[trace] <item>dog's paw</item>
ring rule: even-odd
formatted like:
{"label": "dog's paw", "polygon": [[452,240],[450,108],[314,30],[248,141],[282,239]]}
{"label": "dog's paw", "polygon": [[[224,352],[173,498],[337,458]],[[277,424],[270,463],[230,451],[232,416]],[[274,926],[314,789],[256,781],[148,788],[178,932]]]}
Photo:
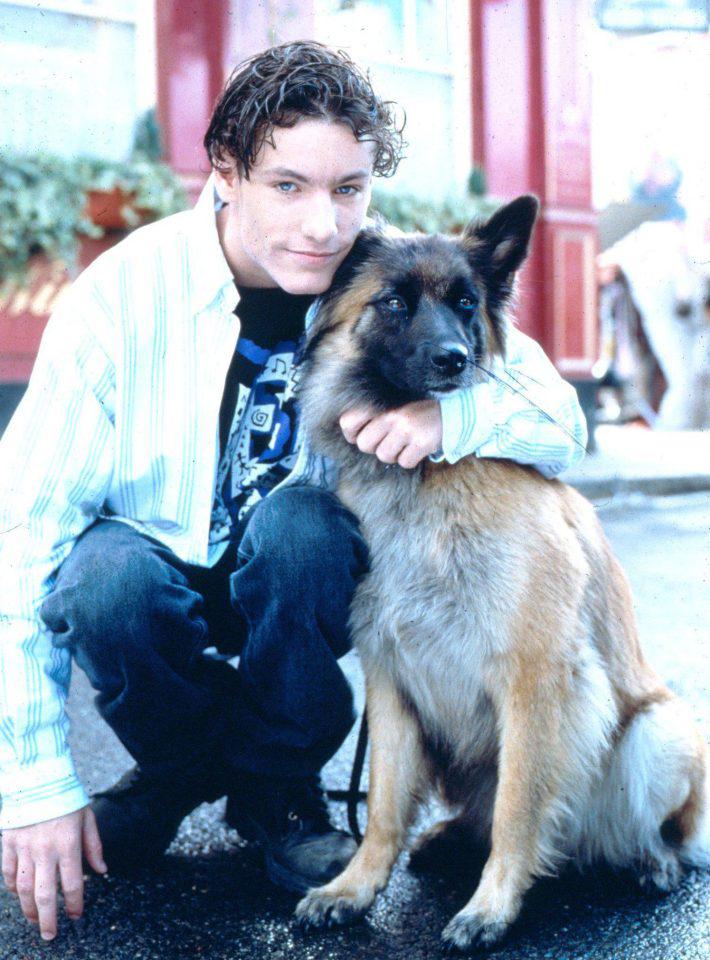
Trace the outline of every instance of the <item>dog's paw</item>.
{"label": "dog's paw", "polygon": [[681,880],[683,871],[676,853],[670,852],[656,858],[645,867],[647,868],[639,874],[639,884],[647,890],[653,890],[665,893],[669,892],[675,888]]}
{"label": "dog's paw", "polygon": [[326,892],[325,888],[317,888],[312,890],[297,904],[295,912],[296,921],[304,928],[320,928],[346,924],[356,919],[366,911],[372,901],[373,897],[341,895]]}
{"label": "dog's paw", "polygon": [[442,933],[442,940],[445,947],[451,952],[468,952],[474,947],[491,947],[498,943],[505,935],[509,927],[509,923],[490,921],[485,919],[476,913],[469,911],[462,911],[453,917]]}

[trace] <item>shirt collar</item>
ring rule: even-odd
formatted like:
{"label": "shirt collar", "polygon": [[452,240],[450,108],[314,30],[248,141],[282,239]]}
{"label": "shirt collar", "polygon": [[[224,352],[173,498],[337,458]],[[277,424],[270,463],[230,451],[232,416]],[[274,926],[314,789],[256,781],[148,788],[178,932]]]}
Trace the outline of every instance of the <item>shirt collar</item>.
{"label": "shirt collar", "polygon": [[192,211],[188,241],[190,264],[192,308],[195,314],[219,302],[226,312],[232,312],[238,303],[238,295],[233,275],[227,262],[219,240],[216,218],[216,212],[223,204],[216,192],[213,173],[208,179]]}

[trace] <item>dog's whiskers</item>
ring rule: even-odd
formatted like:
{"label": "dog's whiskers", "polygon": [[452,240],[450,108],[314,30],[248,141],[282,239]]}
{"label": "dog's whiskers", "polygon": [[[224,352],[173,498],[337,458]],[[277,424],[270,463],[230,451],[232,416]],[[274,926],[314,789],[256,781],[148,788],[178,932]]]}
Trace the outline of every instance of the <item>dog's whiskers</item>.
{"label": "dog's whiskers", "polygon": [[[517,371],[518,376],[523,376],[529,381],[533,383],[538,386],[543,387],[542,382],[533,377],[522,370]],[[524,385],[508,370],[502,371],[511,379],[521,387]]]}
{"label": "dog's whiskers", "polygon": [[[465,362],[475,367],[510,391],[521,396],[533,407],[550,423],[554,424],[576,444],[581,448],[586,451],[585,445],[565,426],[548,413],[545,409],[530,398],[527,394],[522,384],[508,371],[504,371],[508,377],[516,383],[520,389],[518,389],[492,371],[485,367],[476,360],[472,360],[467,358]],[[530,377],[529,379],[540,386],[539,382]]]}

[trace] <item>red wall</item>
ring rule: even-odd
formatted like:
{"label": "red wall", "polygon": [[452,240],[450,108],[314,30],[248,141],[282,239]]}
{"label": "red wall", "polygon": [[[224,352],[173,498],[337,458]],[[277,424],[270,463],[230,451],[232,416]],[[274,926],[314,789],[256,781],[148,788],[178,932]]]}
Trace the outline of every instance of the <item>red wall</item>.
{"label": "red wall", "polygon": [[126,233],[121,231],[108,233],[100,239],[81,238],[76,266],[71,274],[62,262],[50,261],[42,255],[35,256],[28,266],[27,272],[20,282],[7,282],[0,287],[0,384],[11,383],[25,383],[29,380],[44,328],[58,298],[70,284],[74,276]]}

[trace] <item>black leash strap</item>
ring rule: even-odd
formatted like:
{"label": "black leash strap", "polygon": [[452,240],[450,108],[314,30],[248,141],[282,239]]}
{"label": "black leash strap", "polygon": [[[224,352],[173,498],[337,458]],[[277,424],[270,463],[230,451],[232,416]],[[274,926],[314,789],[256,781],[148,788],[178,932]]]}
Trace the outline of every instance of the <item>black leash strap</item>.
{"label": "black leash strap", "polygon": [[327,797],[332,800],[347,802],[348,823],[351,831],[358,844],[362,842],[362,834],[360,830],[358,819],[358,803],[367,799],[367,793],[360,790],[360,785],[368,743],[368,733],[367,716],[365,711],[361,720],[352,771],[348,790],[327,790]]}

